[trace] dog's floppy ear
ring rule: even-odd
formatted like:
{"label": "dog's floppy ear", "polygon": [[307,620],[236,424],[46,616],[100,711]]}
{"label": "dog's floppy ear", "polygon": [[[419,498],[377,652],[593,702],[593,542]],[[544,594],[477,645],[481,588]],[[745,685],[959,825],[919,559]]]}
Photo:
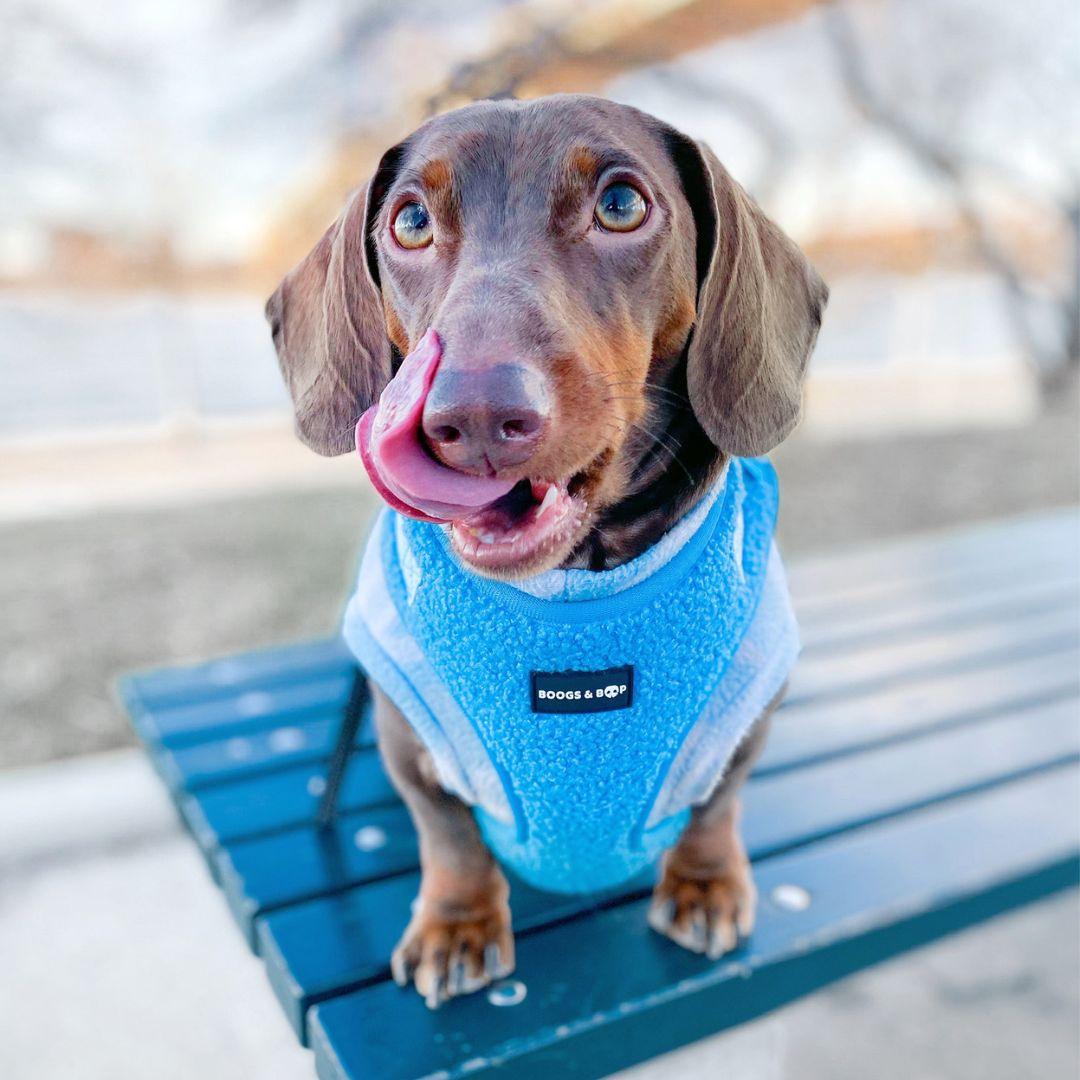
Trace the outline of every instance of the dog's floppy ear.
{"label": "dog's floppy ear", "polygon": [[687,353],[689,399],[700,424],[716,447],[740,457],[765,454],[782,441],[797,423],[801,412],[803,375],[818,332],[829,290],[802,252],[761,210],[754,200],[734,181],[708,147],[672,131],[671,151],[695,220],[697,236],[697,314]]}
{"label": "dog's floppy ear", "polygon": [[305,444],[328,457],[349,451],[354,446],[354,427],[361,414],[374,402],[391,375],[391,348],[387,336],[369,228],[385,188],[385,174],[392,165],[391,154],[386,155],[375,178],[354,192],[344,210],[311,251],[283,280],[265,306],[281,369],[295,407],[297,432]]}

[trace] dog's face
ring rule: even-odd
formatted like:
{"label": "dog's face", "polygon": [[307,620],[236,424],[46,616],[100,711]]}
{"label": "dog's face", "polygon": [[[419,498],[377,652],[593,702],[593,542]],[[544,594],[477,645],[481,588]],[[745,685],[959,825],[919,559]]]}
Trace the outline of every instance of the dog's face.
{"label": "dog's face", "polygon": [[[427,451],[455,470],[517,482],[513,490],[478,517],[451,527],[460,557],[485,574],[516,577],[558,565],[578,545],[604,509],[620,501],[649,425],[650,390],[683,362],[692,412],[719,452],[756,455],[779,443],[798,418],[802,374],[818,328],[826,290],[800,252],[758,209],[706,149],[638,110],[590,97],[561,96],[530,102],[484,102],[435,118],[384,156],[377,171],[306,260],[286,278],[268,306],[282,368],[295,400],[301,437],[322,454],[350,450],[354,423],[429,328],[437,332],[443,354],[423,409],[422,435]],[[537,512],[549,488],[567,501],[568,513],[543,515]]]}

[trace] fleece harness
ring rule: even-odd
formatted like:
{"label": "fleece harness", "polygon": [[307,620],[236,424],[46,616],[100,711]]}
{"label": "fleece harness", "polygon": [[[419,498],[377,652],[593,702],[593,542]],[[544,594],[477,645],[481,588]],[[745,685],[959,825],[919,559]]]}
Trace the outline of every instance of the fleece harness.
{"label": "fleece harness", "polygon": [[798,632],[773,535],[777,508],[776,473],[763,459],[733,459],[709,494],[659,542],[635,560],[609,571],[554,570],[514,584],[486,580],[458,563],[443,527],[383,510],[370,537],[344,621],[344,636],[362,666],[402,712],[430,754],[442,786],[472,806],[486,842],[503,863],[531,884],[554,892],[588,892],[619,886],[641,871],[678,837],[692,807],[709,799],[743,737],[786,680],[799,650]]}

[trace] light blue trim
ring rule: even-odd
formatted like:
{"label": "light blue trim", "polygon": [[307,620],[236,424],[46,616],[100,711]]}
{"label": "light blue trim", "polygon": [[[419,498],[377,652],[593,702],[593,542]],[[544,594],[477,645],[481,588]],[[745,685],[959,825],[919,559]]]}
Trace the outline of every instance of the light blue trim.
{"label": "light blue trim", "polygon": [[755,720],[760,717],[784,685],[800,653],[799,634],[780,557],[774,544],[756,614],[726,673],[692,728],[688,731],[670,765],[645,826],[650,828],[681,807],[706,803],[723,776],[731,757]]}

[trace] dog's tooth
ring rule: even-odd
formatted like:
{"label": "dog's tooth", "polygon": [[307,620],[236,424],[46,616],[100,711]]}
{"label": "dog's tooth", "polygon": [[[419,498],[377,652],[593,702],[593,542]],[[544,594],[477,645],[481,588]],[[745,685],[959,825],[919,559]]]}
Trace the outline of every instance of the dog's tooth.
{"label": "dog's tooth", "polygon": [[555,503],[558,497],[557,488],[555,484],[550,484],[539,506],[538,513],[542,513],[549,506]]}

